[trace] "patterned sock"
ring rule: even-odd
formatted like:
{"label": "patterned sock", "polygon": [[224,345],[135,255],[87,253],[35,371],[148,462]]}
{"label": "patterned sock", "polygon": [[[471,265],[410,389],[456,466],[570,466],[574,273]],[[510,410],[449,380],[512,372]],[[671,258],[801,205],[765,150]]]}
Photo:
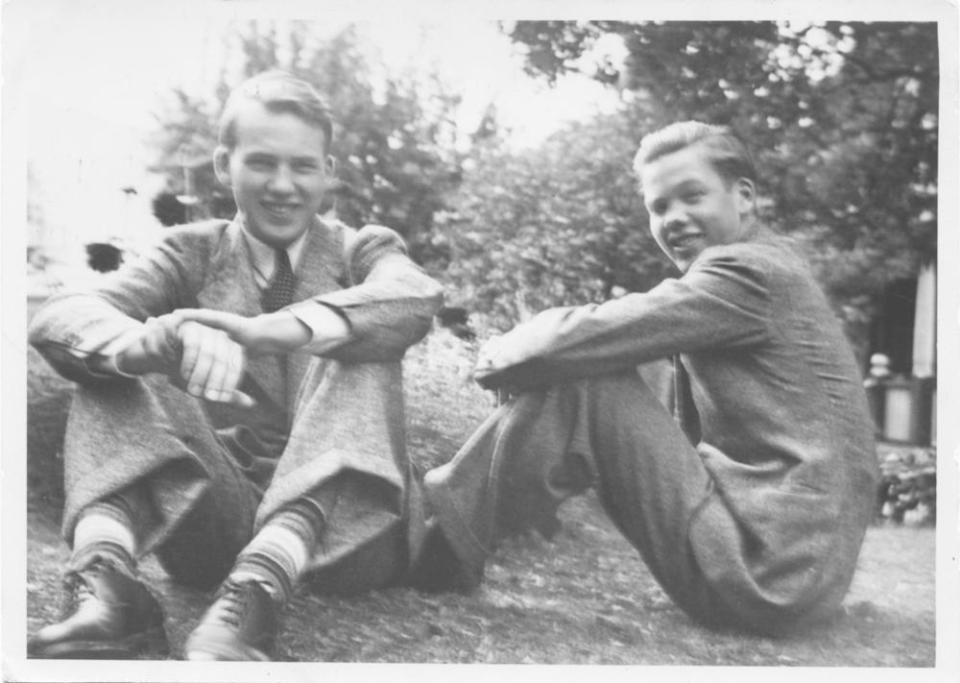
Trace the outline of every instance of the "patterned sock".
{"label": "patterned sock", "polygon": [[312,498],[304,497],[285,506],[270,518],[264,526],[240,554],[229,578],[235,581],[255,580],[259,582],[279,604],[286,603],[291,597],[298,581],[314,551],[323,528],[323,510]]}
{"label": "patterned sock", "polygon": [[69,564],[70,568],[76,570],[87,566],[97,557],[112,560],[119,567],[126,570],[130,575],[136,574],[136,558],[137,545],[133,519],[128,503],[123,497],[114,495],[92,504],[83,511],[74,530],[72,555]]}

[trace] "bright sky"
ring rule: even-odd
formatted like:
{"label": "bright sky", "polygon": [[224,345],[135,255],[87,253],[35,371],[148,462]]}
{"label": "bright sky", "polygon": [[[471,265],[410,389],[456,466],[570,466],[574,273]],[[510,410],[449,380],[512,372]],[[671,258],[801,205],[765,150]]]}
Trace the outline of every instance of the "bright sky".
{"label": "bright sky", "polygon": [[[164,96],[176,85],[198,95],[208,91],[221,69],[220,42],[240,20],[244,22],[243,3],[198,4],[202,11],[187,12],[180,4],[105,1],[85,2],[39,0],[30,18],[22,56],[23,92],[28,110],[27,152],[47,229],[46,240],[69,243],[73,249],[89,240],[116,237],[134,241],[154,231],[148,203],[157,189],[156,179],[150,180],[143,170],[151,157],[144,138],[157,127],[153,118]],[[487,104],[495,101],[502,123],[512,130],[516,144],[535,144],[565,121],[616,105],[616,96],[588,79],[571,79],[555,90],[522,74],[522,59],[492,21],[456,15],[430,17],[427,21],[399,13],[373,20],[360,16],[361,33],[390,66],[436,69],[445,80],[465,96],[460,123],[466,131],[476,126]],[[330,35],[358,16],[330,13],[315,22],[318,36]],[[140,194],[128,197],[119,188],[134,185]]]}

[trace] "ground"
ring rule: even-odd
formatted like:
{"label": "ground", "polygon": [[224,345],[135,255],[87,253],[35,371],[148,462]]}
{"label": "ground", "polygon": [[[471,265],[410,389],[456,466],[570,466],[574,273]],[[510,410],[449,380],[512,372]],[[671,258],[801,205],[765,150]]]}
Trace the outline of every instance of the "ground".
{"label": "ground", "polygon": [[[690,621],[662,592],[637,555],[610,524],[591,495],[569,502],[561,511],[562,529],[551,541],[532,534],[508,541],[491,560],[482,588],[472,594],[425,595],[409,589],[389,589],[347,599],[300,594],[288,608],[280,638],[280,657],[285,660],[355,662],[561,663],[810,666],[933,667],[935,647],[935,534],[933,528],[882,524],[869,528],[854,583],[842,610],[833,621],[807,633],[780,640],[707,630]],[[30,633],[56,617],[58,576],[67,555],[56,530],[60,499],[56,453],[68,393],[39,358],[31,354],[29,435],[30,467],[27,628]],[[491,406],[493,399],[466,380],[472,350],[442,331],[411,351],[407,372],[411,453],[424,466],[446,460]],[[211,597],[172,583],[155,562],[148,561],[142,570],[166,607],[168,631],[175,656]]]}

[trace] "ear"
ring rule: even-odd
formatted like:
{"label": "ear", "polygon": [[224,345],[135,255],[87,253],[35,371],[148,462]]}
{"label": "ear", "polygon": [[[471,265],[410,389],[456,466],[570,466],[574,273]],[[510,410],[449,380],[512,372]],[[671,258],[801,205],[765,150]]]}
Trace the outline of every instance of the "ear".
{"label": "ear", "polygon": [[750,180],[746,178],[741,178],[737,180],[735,189],[737,196],[737,204],[740,215],[746,215],[753,212],[756,204],[756,189],[754,183]]}
{"label": "ear", "polygon": [[213,156],[214,168],[216,176],[221,183],[228,188],[232,186],[229,167],[230,157],[230,150],[226,147],[220,144],[215,150]]}
{"label": "ear", "polygon": [[327,155],[325,161],[327,174],[332,176],[336,173],[337,165],[336,159],[331,155]]}

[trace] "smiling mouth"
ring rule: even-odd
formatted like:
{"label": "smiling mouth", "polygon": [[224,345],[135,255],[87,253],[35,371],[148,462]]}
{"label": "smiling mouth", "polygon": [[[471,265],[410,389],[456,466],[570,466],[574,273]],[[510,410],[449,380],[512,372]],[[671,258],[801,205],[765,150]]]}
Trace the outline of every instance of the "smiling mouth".
{"label": "smiling mouth", "polygon": [[267,202],[262,202],[261,206],[265,209],[268,214],[278,218],[288,218],[292,216],[298,207],[293,204],[283,204]]}
{"label": "smiling mouth", "polygon": [[676,251],[681,251],[688,250],[694,247],[701,238],[700,233],[690,233],[671,237],[668,241],[670,248]]}

